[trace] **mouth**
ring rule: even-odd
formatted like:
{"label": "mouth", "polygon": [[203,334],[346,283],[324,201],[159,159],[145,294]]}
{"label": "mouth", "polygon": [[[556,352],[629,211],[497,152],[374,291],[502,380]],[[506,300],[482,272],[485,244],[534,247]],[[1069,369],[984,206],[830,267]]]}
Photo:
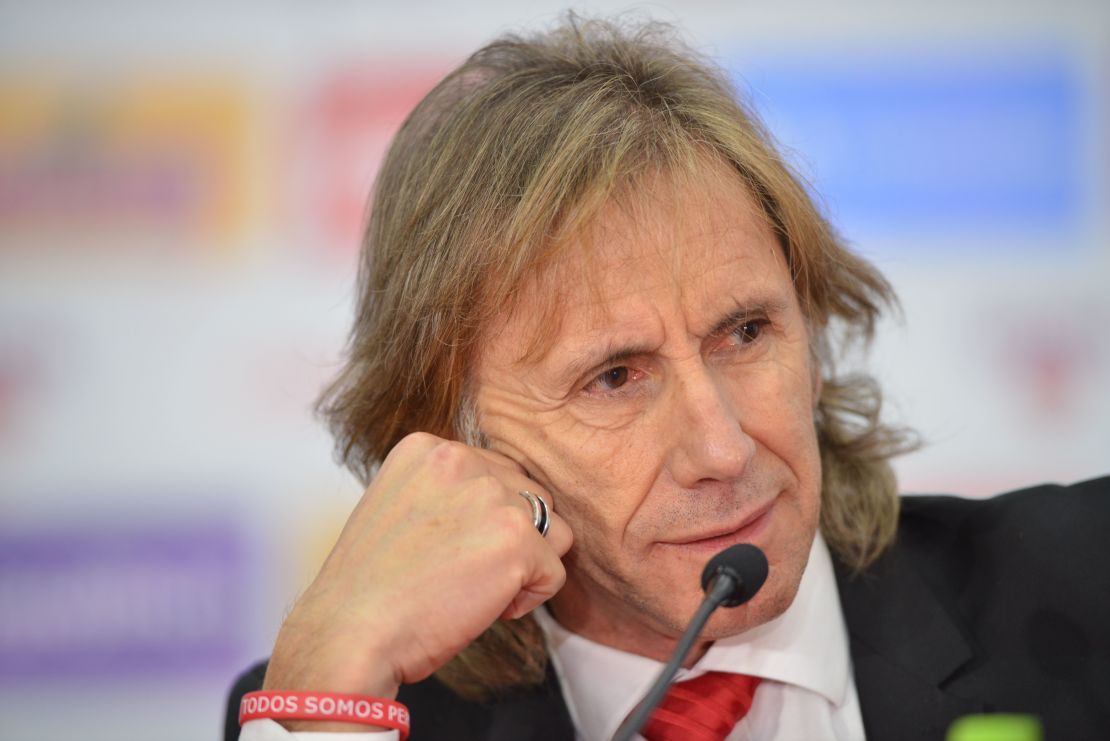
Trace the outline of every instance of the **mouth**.
{"label": "mouth", "polygon": [[709,529],[673,540],[663,541],[663,545],[680,547],[684,549],[701,551],[714,552],[735,544],[753,542],[760,538],[770,525],[777,497],[737,522]]}

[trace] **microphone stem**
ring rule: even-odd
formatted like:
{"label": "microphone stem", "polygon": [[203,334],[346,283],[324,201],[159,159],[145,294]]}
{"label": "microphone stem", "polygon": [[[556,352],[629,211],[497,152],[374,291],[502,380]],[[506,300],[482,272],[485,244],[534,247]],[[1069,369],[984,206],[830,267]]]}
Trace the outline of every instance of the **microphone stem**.
{"label": "microphone stem", "polygon": [[727,573],[720,573],[713,581],[710,588],[687,629],[680,639],[671,657],[658,676],[648,693],[621,725],[613,737],[613,741],[629,741],[642,727],[668,690],[672,680],[710,616],[732,592],[735,586],[735,580]]}

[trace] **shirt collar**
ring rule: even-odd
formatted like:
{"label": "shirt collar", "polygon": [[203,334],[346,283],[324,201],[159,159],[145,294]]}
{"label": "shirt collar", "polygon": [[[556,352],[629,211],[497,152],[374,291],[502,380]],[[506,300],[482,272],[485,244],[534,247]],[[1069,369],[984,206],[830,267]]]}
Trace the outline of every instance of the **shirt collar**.
{"label": "shirt collar", "polygon": [[[679,680],[712,670],[747,674],[793,685],[820,694],[838,707],[847,700],[850,666],[846,627],[841,612],[834,572],[826,544],[819,533],[814,540],[807,565],[794,600],[782,615],[749,631],[717,641],[691,670],[679,670]],[[610,738],[618,726],[649,688],[663,666],[660,662],[595,643],[560,626],[543,607],[534,613],[546,635],[551,659],[557,672],[572,719],[584,738]]]}

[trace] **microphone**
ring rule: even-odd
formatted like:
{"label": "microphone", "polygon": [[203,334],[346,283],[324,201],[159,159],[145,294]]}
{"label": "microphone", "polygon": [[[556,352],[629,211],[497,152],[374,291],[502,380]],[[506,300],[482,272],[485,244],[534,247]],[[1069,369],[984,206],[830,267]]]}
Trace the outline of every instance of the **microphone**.
{"label": "microphone", "polygon": [[734,607],[749,601],[763,585],[768,575],[768,562],[762,550],[752,544],[736,544],[715,555],[707,564],[702,574],[701,583],[706,595],[671,656],[649,691],[616,732],[612,741],[628,741],[639,731],[668,690],[670,683],[711,614],[720,606]]}
{"label": "microphone", "polygon": [[719,588],[721,596],[720,606],[729,607],[738,606],[751,599],[763,585],[768,575],[768,563],[761,549],[751,544],[741,543],[732,546],[714,556],[707,564],[702,574],[701,580],[702,588],[708,595]]}

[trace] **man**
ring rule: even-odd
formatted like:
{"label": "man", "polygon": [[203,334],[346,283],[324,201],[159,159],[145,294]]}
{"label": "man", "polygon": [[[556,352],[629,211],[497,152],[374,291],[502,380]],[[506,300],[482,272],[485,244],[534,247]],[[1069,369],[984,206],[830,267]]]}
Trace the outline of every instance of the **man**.
{"label": "man", "polygon": [[[228,735],[234,738],[239,696],[250,690],[337,692],[404,701],[417,738],[610,738],[647,687],[701,601],[700,572],[709,557],[732,543],[753,542],[767,554],[771,575],[750,603],[714,615],[687,663],[686,678],[739,674],[758,678],[748,717],[730,719],[722,734],[740,738],[938,738],[959,715],[995,710],[1039,713],[1051,738],[1102,737],[1110,730],[1109,589],[1105,569],[1068,559],[1099,556],[1107,512],[1106,482],[981,502],[935,499],[899,503],[888,458],[910,447],[907,436],[878,422],[879,393],[868,379],[836,377],[832,361],[848,344],[867,340],[892,291],[877,270],[845,249],[721,75],[655,28],[632,29],[575,20],[535,39],[506,38],[479,51],[424,99],[399,131],[376,183],[360,275],[360,299],[346,367],[322,402],[344,461],[369,485],[328,559],[285,621],[268,664],[241,677],[229,707]],[[367,727],[317,720],[255,720],[246,725],[243,738],[292,738],[309,731],[366,732]]]}

